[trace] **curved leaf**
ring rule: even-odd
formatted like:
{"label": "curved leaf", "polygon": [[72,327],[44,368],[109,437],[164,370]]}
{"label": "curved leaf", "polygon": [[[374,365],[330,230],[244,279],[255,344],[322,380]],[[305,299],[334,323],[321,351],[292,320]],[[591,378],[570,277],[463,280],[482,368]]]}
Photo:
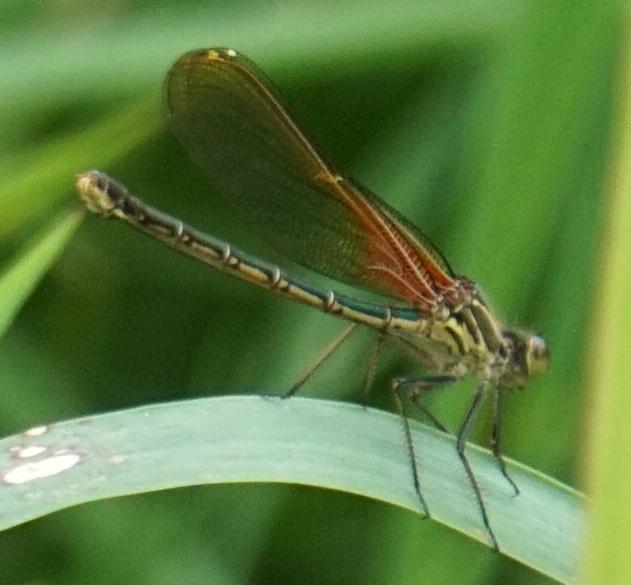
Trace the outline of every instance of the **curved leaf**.
{"label": "curved leaf", "polygon": [[[0,441],[0,530],[70,506],[100,499],[190,485],[244,482],[277,482],[309,485],[355,493],[420,512],[413,486],[401,423],[396,415],[351,404],[301,398],[283,400],[276,397],[232,396],[154,405],[40,427]],[[471,445],[468,454],[480,484],[502,552],[562,582],[571,583],[575,578],[583,522],[582,497],[573,490],[518,464],[509,461],[510,472],[522,491],[516,498],[488,452]],[[434,519],[484,542],[487,538],[471,488],[455,450],[453,438],[413,422],[413,431],[424,494]]]}

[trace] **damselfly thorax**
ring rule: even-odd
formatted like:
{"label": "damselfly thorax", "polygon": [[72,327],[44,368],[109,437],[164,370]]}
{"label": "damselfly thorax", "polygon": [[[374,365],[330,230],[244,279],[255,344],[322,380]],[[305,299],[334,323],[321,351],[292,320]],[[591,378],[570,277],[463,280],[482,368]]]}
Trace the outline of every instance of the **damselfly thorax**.
{"label": "damselfly thorax", "polygon": [[420,317],[414,330],[403,329],[397,334],[410,347],[418,350],[429,367],[439,373],[459,378],[471,375],[482,381],[487,381],[493,385],[511,388],[524,386],[529,376],[545,371],[549,357],[546,344],[539,336],[527,334],[519,331],[503,329],[481,297],[472,281],[464,281],[468,291],[467,300],[454,307],[438,305],[439,309],[425,317]]}

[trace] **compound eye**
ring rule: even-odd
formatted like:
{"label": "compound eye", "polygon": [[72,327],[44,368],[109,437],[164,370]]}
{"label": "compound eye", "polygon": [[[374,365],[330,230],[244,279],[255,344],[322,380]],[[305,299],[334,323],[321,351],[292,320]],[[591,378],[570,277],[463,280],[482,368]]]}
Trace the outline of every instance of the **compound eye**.
{"label": "compound eye", "polygon": [[544,372],[548,367],[550,356],[548,348],[544,340],[540,336],[533,335],[528,340],[526,352],[526,361],[529,375],[538,375]]}

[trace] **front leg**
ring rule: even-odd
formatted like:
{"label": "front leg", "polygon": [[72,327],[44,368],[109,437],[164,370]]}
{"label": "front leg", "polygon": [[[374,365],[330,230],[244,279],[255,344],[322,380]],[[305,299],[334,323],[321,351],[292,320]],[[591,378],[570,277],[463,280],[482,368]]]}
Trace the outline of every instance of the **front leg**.
{"label": "front leg", "polygon": [[501,451],[500,441],[501,437],[503,405],[503,394],[506,390],[499,387],[495,389],[494,416],[491,438],[490,442],[493,454],[497,462],[502,474],[512,487],[516,497],[520,492],[518,487],[508,473]]}
{"label": "front leg", "polygon": [[476,498],[483,522],[491,541],[493,548],[499,552],[499,546],[493,530],[491,526],[484,500],[479,485],[468,460],[465,451],[466,443],[471,432],[474,423],[479,413],[481,407],[487,395],[489,388],[487,382],[482,382],[477,388],[472,401],[466,412],[461,426],[457,436],[456,448]]}

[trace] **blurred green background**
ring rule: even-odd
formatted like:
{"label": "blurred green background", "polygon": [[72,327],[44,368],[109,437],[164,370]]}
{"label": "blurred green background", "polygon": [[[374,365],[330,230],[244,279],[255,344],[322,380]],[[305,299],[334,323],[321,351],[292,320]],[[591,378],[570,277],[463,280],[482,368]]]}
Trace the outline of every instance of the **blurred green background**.
{"label": "blurred green background", "polygon": [[[358,178],[417,223],[437,242],[458,272],[474,277],[506,322],[539,331],[550,344],[553,362],[548,374],[508,400],[504,444],[507,455],[581,488],[586,365],[609,163],[621,2],[484,0],[199,2],[66,0],[0,2],[0,260],[7,263],[25,241],[60,211],[74,207],[73,174],[98,167],[123,180],[135,194],[256,255],[277,259],[213,193],[166,128],[161,94],[163,77],[178,55],[193,48],[220,46],[239,48],[269,74],[300,122],[344,171]],[[0,351],[0,430],[5,436],[36,424],[155,402],[214,394],[286,391],[344,324],[204,268],[115,223],[87,218],[59,261],[30,298],[2,340]],[[544,583],[550,581],[445,528],[404,511],[348,495],[283,485],[239,485],[188,489],[89,504],[0,533],[2,583],[192,583]],[[357,401],[371,335],[363,331],[304,390],[312,396]],[[388,378],[418,371],[392,348],[385,351],[371,400],[389,409]],[[432,398],[433,409],[456,425],[472,390],[470,382]],[[476,440],[486,441],[489,419],[481,421]]]}

